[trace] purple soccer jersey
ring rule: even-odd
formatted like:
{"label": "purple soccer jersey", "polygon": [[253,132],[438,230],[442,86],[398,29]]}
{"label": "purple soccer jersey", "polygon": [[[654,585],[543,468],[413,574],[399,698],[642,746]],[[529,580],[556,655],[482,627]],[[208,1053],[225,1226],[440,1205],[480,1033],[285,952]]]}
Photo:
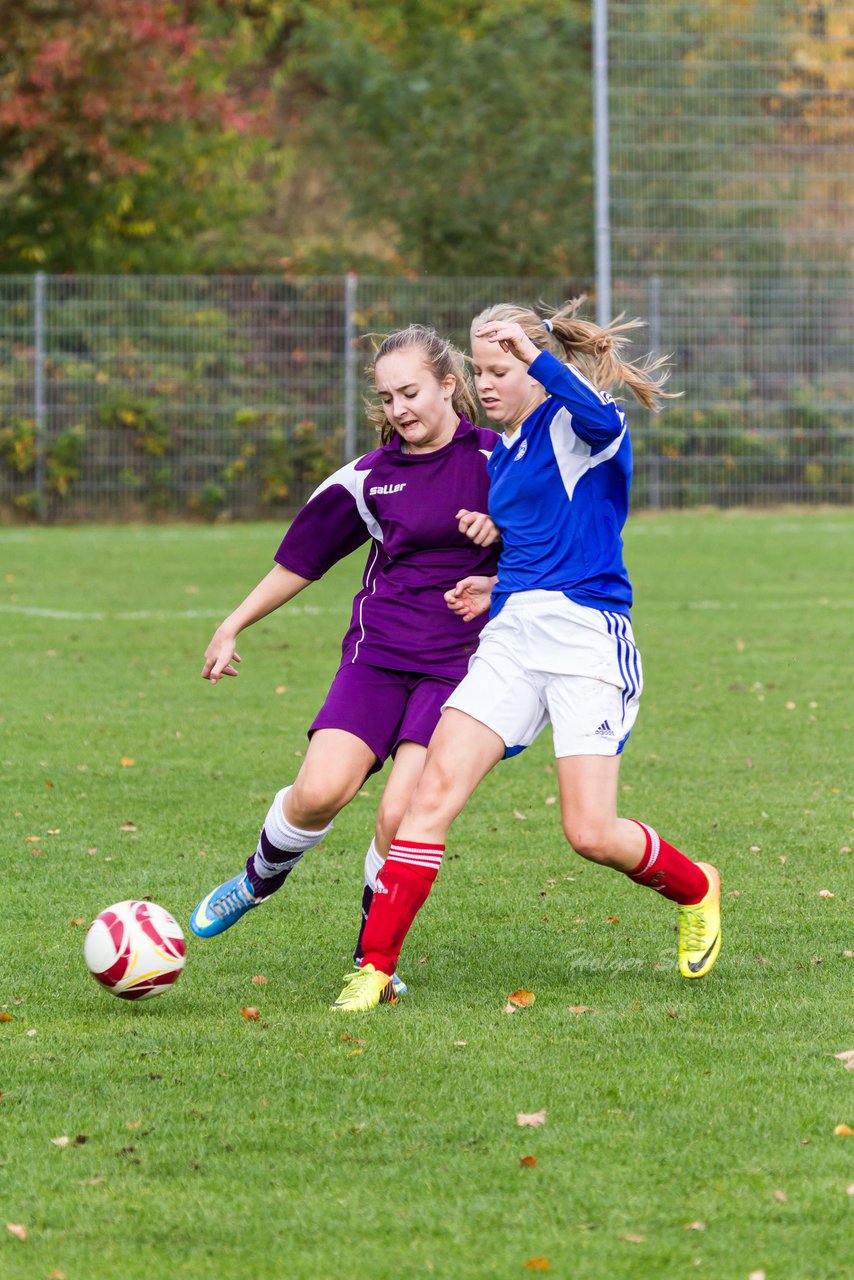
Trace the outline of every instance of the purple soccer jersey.
{"label": "purple soccer jersey", "polygon": [[332,565],[371,539],[361,590],[354,599],[351,621],[342,646],[342,661],[460,679],[465,673],[487,616],[465,623],[447,607],[442,595],[464,576],[496,574],[497,549],[477,547],[457,529],[456,512],[461,508],[486,512],[488,501],[487,459],[498,438],[494,431],[476,427],[463,418],[451,442],[428,454],[403,452],[400,437],[340,468],[317,488],[291,525],[274,557],[277,563],[306,579],[318,580]]}

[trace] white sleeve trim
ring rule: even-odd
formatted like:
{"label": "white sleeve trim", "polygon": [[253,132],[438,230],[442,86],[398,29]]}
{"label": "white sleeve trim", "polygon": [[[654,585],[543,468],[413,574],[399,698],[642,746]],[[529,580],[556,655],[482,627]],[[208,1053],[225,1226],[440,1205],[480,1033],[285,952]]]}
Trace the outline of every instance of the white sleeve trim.
{"label": "white sleeve trim", "polygon": [[568,498],[572,499],[575,487],[586,472],[616,456],[626,434],[625,424],[619,436],[600,452],[593,454],[591,445],[580,439],[572,428],[572,415],[566,407],[561,407],[551,420],[549,429],[552,446],[557,464]]}
{"label": "white sleeve trim", "polygon": [[346,464],[320,484],[309,497],[309,502],[333,485],[338,485],[346,489],[354,499],[358,513],[372,538],[378,542],[383,543],[383,533],[380,525],[367,507],[364,492],[366,481],[370,474],[369,470],[355,470],[361,459],[356,459]]}

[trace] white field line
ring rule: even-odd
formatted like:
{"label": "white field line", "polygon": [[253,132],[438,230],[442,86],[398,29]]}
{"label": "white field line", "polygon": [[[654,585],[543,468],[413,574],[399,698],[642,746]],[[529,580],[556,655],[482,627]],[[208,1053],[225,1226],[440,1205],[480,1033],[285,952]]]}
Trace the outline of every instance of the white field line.
{"label": "white field line", "polygon": [[[108,611],[67,611],[48,608],[0,604],[0,615],[5,615],[79,622],[131,622],[151,620],[165,621],[222,619],[229,613],[227,609],[216,610],[206,609],[175,611],[164,610]],[[644,611],[653,612],[657,609],[707,611],[744,610],[743,601],[713,600],[681,601],[673,600],[652,606],[646,605]],[[286,611],[286,616],[304,616],[311,617],[325,615],[345,616],[348,609],[298,605],[290,605]],[[754,601],[749,605],[752,612],[760,610],[792,610],[791,602],[780,600]],[[854,609],[854,600],[831,601],[825,597],[813,602],[814,606],[835,609]]]}
{"label": "white field line", "polygon": [[[96,611],[91,612],[69,611],[46,608],[0,604],[0,614],[57,620],[104,622],[125,621],[130,622],[146,620],[171,621],[186,619],[222,619],[228,615],[228,609],[215,610],[205,609],[177,611],[157,610],[120,611],[116,612]],[[287,608],[287,615],[315,616],[325,614],[344,614],[346,610],[298,605]]]}

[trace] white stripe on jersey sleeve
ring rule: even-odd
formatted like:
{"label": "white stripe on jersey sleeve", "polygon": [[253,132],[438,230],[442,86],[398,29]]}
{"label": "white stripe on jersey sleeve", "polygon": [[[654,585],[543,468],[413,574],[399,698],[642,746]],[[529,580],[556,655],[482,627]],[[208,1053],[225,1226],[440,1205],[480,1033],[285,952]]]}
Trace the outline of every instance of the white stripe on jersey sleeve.
{"label": "white stripe on jersey sleeve", "polygon": [[356,471],[356,467],[362,458],[358,458],[345,465],[320,484],[311,495],[308,501],[310,502],[317,496],[333,485],[338,485],[346,489],[353,497],[359,514],[372,538],[380,543],[384,540],[381,527],[367,507],[364,492],[366,481],[370,474],[369,470]]}
{"label": "white stripe on jersey sleeve", "polygon": [[568,498],[572,499],[575,487],[586,472],[615,456],[621,445],[626,434],[625,425],[619,436],[604,449],[593,455],[592,446],[579,438],[572,429],[572,415],[567,408],[561,407],[549,423],[549,432],[555,457]]}

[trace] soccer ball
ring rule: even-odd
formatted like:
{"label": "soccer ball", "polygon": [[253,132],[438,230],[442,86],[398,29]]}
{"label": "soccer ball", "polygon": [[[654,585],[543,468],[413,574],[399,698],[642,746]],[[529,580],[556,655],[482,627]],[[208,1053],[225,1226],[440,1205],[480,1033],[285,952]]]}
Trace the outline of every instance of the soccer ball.
{"label": "soccer ball", "polygon": [[185,963],[185,942],[181,928],[169,912],[156,904],[142,900],[129,900],[114,904],[100,913],[91,924],[84,943],[85,964],[97,982],[119,998],[131,1000],[145,999],[164,992],[178,979]]}

